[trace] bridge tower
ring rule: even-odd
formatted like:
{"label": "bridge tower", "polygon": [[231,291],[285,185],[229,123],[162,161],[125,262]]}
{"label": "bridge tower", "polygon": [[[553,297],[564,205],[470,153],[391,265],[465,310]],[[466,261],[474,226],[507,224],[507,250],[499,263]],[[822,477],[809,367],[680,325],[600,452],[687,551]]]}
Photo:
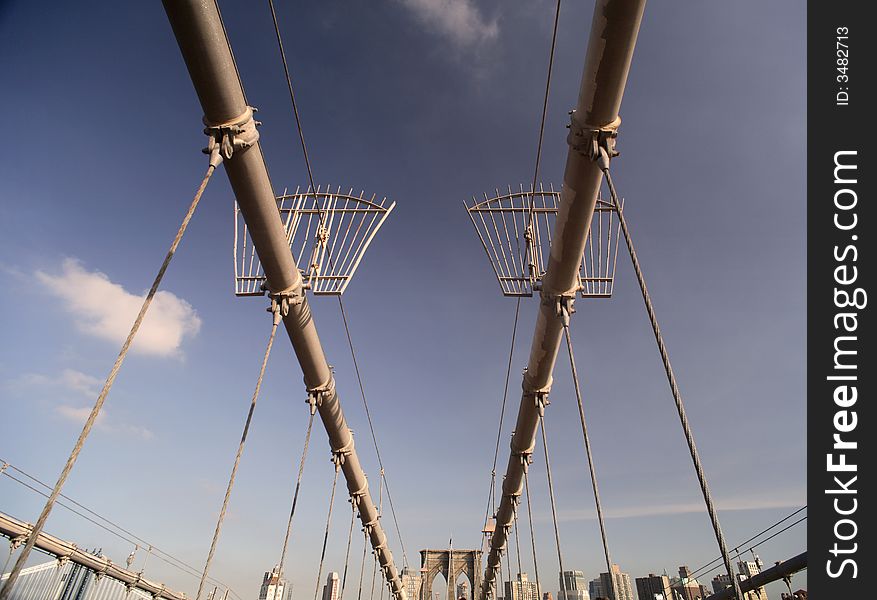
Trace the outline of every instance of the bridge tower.
{"label": "bridge tower", "polygon": [[434,549],[424,549],[420,551],[421,557],[421,580],[420,593],[417,600],[431,600],[432,586],[435,577],[440,573],[445,577],[447,584],[447,600],[456,600],[456,594],[455,583],[460,574],[465,574],[468,580],[473,599],[479,593],[481,584],[481,550],[449,549],[438,550]]}

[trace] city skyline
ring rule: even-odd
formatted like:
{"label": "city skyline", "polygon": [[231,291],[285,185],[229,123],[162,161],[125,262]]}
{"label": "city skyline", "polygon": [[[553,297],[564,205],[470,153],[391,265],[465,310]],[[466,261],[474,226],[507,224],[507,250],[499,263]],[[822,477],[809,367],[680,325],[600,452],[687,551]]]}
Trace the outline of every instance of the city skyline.
{"label": "city skyline", "polygon": [[[503,298],[460,202],[482,191],[531,181],[553,16],[550,3],[453,2],[468,9],[454,28],[407,0],[389,0],[373,6],[278,6],[316,180],[355,187],[398,202],[343,296],[390,488],[384,490],[337,303],[331,298],[309,298],[376,503],[383,493],[383,524],[398,567],[417,568],[416,550],[454,538],[463,547],[479,547],[516,300]],[[799,3],[648,7],[623,103],[617,178],[729,543],[732,547],[804,504],[803,376],[804,372],[803,154],[804,10]],[[5,336],[0,348],[0,400],[8,426],[0,457],[52,485],[119,348],[133,305],[149,284],[206,164],[201,110],[160,2],[119,7],[98,0],[47,12],[29,3],[7,2],[0,9],[0,55],[7,56],[2,110],[22,116],[8,126],[17,148],[0,164],[0,217],[7,230],[7,253],[0,257],[0,306]],[[162,287],[159,320],[133,349],[63,493],[141,537],[134,566],[140,568],[151,544],[198,568],[204,564],[270,325],[264,300],[231,295],[232,193],[224,173],[216,172]],[[707,563],[718,553],[630,266],[621,255],[613,299],[578,301],[572,327],[614,561],[632,575]],[[211,573],[242,594],[255,595],[266,568],[279,562],[308,416],[301,373],[288,344],[277,340]],[[260,109],[262,141],[276,191],[307,183],[268,10],[221,3],[248,99]],[[568,364],[559,361],[547,416],[564,566],[581,568],[590,580],[605,569]],[[323,583],[317,576],[333,474],[325,433],[315,425],[283,577],[306,598]],[[574,105],[593,8],[588,3],[563,5],[539,179],[560,186],[569,110]],[[539,572],[554,594],[558,570],[541,444],[530,467]],[[99,546],[120,565],[136,546],[58,506],[45,531],[88,548]],[[523,299],[498,462],[504,466],[538,298]],[[45,499],[5,476],[0,476],[0,511],[33,523]],[[350,513],[341,481],[324,562],[337,570],[344,562]],[[764,544],[761,555],[782,561],[805,548],[806,523]],[[150,556],[145,573],[191,595],[198,578]],[[522,572],[536,572],[521,520]],[[355,527],[350,561],[358,577],[363,535]],[[768,129],[778,132],[768,149],[750,143]],[[405,550],[398,539],[389,500],[394,502]],[[366,554],[366,582],[374,560]]]}

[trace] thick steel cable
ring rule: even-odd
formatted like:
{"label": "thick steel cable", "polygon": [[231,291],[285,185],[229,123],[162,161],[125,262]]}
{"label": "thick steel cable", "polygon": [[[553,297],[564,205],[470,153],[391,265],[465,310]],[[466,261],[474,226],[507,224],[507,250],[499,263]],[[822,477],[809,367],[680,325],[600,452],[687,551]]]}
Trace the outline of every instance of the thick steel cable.
{"label": "thick steel cable", "polygon": [[290,512],[278,567],[280,576],[282,577],[284,564],[291,532],[293,518],[297,505],[304,468],[308,452],[311,433],[314,419],[315,407],[313,407],[309,415],[304,444],[299,466]]}
{"label": "thick steel cable", "polygon": [[521,299],[519,296],[516,300],[516,306],[508,360],[500,415],[491,474],[491,480],[490,489],[485,514],[485,525],[490,514],[490,507],[493,506],[495,513],[495,487],[496,467],[498,459],[498,455],[501,439],[502,428],[504,421],[504,416],[506,405],[515,344],[517,328],[519,317]]}
{"label": "thick steel cable", "polygon": [[[783,518],[746,540],[736,545],[735,548],[743,547],[764,534],[806,509],[808,505],[805,505]],[[713,565],[714,563],[722,561],[722,557],[721,556],[692,571],[692,577],[696,577],[696,574]],[[796,524],[807,518],[806,516],[802,519],[800,519],[792,525]],[[761,544],[767,540],[762,540],[756,546]],[[788,527],[782,530],[785,531]]]}
{"label": "thick steel cable", "polygon": [[[747,547],[747,542],[744,542],[734,548],[736,549],[743,547],[745,552],[746,548],[751,551],[756,548],[781,534],[807,519],[806,515],[787,526],[755,544]],[[721,560],[721,556],[720,558],[706,566],[700,568],[698,572],[701,572],[705,568],[720,560]],[[718,566],[709,569],[703,574],[708,574],[715,570]],[[695,572],[692,572],[692,577],[695,577]]]}
{"label": "thick steel cable", "polygon": [[351,506],[352,510],[348,536],[347,547],[345,557],[344,567],[341,585],[341,589],[339,595],[339,600],[342,600],[346,586],[348,571],[349,559],[354,525],[356,518],[356,505],[351,501]]}
{"label": "thick steel cable", "polygon": [[[142,545],[151,548],[157,558],[166,564],[194,577],[202,576],[195,567],[164,551],[109,519],[85,506],[65,494],[58,494],[58,497],[63,499],[80,508],[87,513],[120,531],[129,537],[123,535],[70,506],[58,500],[55,504],[70,511],[118,538],[136,546]],[[48,490],[53,489],[50,485],[12,464],[0,459],[0,463],[23,475],[32,481]],[[49,497],[48,493],[38,489],[10,474],[8,470],[0,469],[0,473],[45,498]],[[243,600],[239,594],[217,579],[210,577],[209,581],[229,590],[238,599]]]}
{"label": "thick steel cable", "polygon": [[320,588],[320,585],[326,552],[328,539],[330,528],[334,502],[336,486],[340,469],[340,462],[336,462],[328,509],[327,519],[318,572],[314,600],[317,600]]}
{"label": "thick steel cable", "polygon": [[30,532],[26,542],[13,567],[5,584],[0,590],[0,600],[7,600],[14,584],[26,562],[34,545],[46,522],[66,480],[69,475],[100,412],[122,365],[145,317],[166,271],[173,258],[210,178],[222,159],[217,151],[211,154],[210,163],[148,293],[141,306],[140,310],[88,417],[69,457],[42,511]]}
{"label": "thick steel cable", "polygon": [[564,571],[556,507],[555,499],[548,447],[546,430],[544,422],[544,416],[540,416],[539,421],[541,429],[549,493],[554,530],[557,554],[559,564],[560,576],[560,585],[563,598],[557,600],[568,600],[565,579],[563,575]]}
{"label": "thick steel cable", "polygon": [[358,383],[371,435],[377,458],[382,480],[386,490],[392,517],[403,555],[403,566],[408,567],[408,562],[407,555],[405,547],[385,472],[369,408],[367,401],[363,383],[349,327],[345,309],[340,295],[338,297],[339,307]]}
{"label": "thick steel cable", "polygon": [[[268,0],[276,37],[295,120],[310,186],[315,199],[317,191],[298,109],[290,72],[284,48],[273,0]],[[339,294],[338,301],[360,389],[380,469],[384,470],[369,410],[349,328],[341,296]],[[392,499],[388,487],[388,498],[393,518],[403,555],[403,564],[407,567],[407,556]],[[327,247],[327,253],[331,264],[332,261],[331,252]],[[322,224],[324,216],[321,210],[319,217]],[[381,478],[385,478],[383,472]]]}
{"label": "thick steel cable", "polygon": [[604,153],[600,162],[621,227],[655,338],[683,431],[694,467],[724,563],[733,587],[736,600],[742,600],[743,596],[739,583],[732,569],[725,540],[693,436],[682,399],[663,338],[630,233],[609,169],[609,162]]}
{"label": "thick steel cable", "polygon": [[563,326],[568,352],[583,436],[592,486],[606,564],[608,573],[610,600],[617,600],[617,596],[605,526],[605,521],[601,503],[593,458],[584,410],[582,397],[573,349],[568,322],[565,322]]}
{"label": "thick steel cable", "polygon": [[362,555],[358,589],[357,600],[362,600],[362,589],[366,554],[369,543],[368,536],[364,528],[363,531],[364,535],[363,542],[363,550]]}
{"label": "thick steel cable", "polygon": [[551,78],[556,45],[560,8],[561,10],[561,0],[557,0],[553,28],[552,38],[543,104],[542,110],[533,181],[531,189],[527,230],[531,228],[535,207],[534,201],[535,191],[535,186],[538,179],[538,174],[540,165],[545,123],[549,98]]}
{"label": "thick steel cable", "polygon": [[226,514],[239,465],[246,441],[270,354],[276,335],[277,329],[281,319],[281,313],[278,305],[273,312],[271,330],[262,361],[259,373],[238,447],[221,509],[216,525],[196,596],[196,600],[200,600],[218,542],[223,522]]}
{"label": "thick steel cable", "polygon": [[527,504],[528,522],[530,534],[533,557],[534,572],[537,590],[541,589],[538,566],[538,561],[536,548],[534,528],[528,477],[528,468],[526,464],[524,466],[524,475],[525,491]]}
{"label": "thick steel cable", "polygon": [[[555,53],[561,0],[557,0],[548,65],[545,90],[543,100],[534,170],[533,182],[531,188],[527,229],[531,228],[534,209],[534,203],[535,187],[539,172],[547,109],[549,99],[551,78]],[[505,382],[496,447],[491,476],[490,497],[488,501],[488,508],[493,503],[495,509],[495,486],[496,466],[508,389],[512,361],[513,357],[520,306],[520,296],[516,300],[515,317],[507,372]],[[520,240],[517,239],[518,252],[520,255]],[[487,519],[487,515],[485,515],[485,524]]]}

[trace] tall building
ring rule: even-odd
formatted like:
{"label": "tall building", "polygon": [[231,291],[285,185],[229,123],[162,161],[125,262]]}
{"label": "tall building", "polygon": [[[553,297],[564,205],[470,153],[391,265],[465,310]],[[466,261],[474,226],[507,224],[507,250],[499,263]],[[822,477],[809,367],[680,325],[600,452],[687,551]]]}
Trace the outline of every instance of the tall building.
{"label": "tall building", "polygon": [[263,581],[260,589],[259,600],[288,600],[291,596],[291,589],[286,580],[281,578],[279,568],[279,566],[275,566],[270,572],[264,572]]}
{"label": "tall building", "polygon": [[416,600],[420,598],[420,589],[421,577],[420,572],[407,566],[402,569],[400,576],[403,588],[406,589],[409,600]]}
{"label": "tall building", "polygon": [[340,588],[339,574],[336,572],[330,572],[327,577],[327,582],[323,587],[322,600],[338,600]]}
{"label": "tall building", "polygon": [[[614,600],[635,600],[633,588],[629,574],[621,572],[620,567],[616,564],[612,564],[612,581],[614,584],[616,594]],[[601,598],[609,598],[610,582],[609,573],[601,573],[599,577],[599,586],[594,586],[601,595],[595,595],[592,591],[591,595],[594,600]]]}
{"label": "tall building", "polygon": [[660,576],[651,573],[645,577],[636,578],[635,582],[639,600],[674,600],[670,584],[670,578],[665,574]]}
{"label": "tall building", "polygon": [[590,600],[589,590],[584,575],[582,571],[572,570],[574,571],[565,571],[561,572],[559,577],[560,589],[557,595],[558,600]]}
{"label": "tall building", "polygon": [[687,565],[679,566],[679,577],[671,579],[670,583],[672,589],[678,600],[701,600],[709,596],[708,590],[693,577],[690,569]]}
{"label": "tall building", "polygon": [[609,595],[604,588],[602,579],[598,575],[598,577],[590,581],[588,587],[589,594],[592,600],[599,600],[608,599]]}
{"label": "tall building", "polygon": [[540,600],[540,593],[536,582],[530,582],[526,573],[519,573],[515,580],[505,582],[505,600]]}

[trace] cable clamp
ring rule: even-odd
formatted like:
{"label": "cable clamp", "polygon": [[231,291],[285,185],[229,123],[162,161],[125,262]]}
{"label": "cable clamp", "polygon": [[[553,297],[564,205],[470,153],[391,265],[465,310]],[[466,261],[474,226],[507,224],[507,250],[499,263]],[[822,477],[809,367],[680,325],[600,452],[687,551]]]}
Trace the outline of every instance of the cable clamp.
{"label": "cable clamp", "polygon": [[275,320],[288,316],[290,307],[299,305],[303,303],[304,299],[300,285],[295,285],[283,290],[275,292],[268,290],[268,294],[271,300],[271,305],[267,310],[275,315]]}
{"label": "cable clamp", "polygon": [[161,584],[161,586],[159,590],[151,595],[153,599],[154,600],[156,600],[161,597],[162,594],[166,591],[166,587],[165,584]]}
{"label": "cable clamp", "polygon": [[337,449],[332,449],[332,461],[335,465],[337,471],[344,463],[347,455],[351,454],[354,447],[353,432],[348,428],[351,437],[349,443],[342,447]]}
{"label": "cable clamp", "polygon": [[24,534],[11,538],[10,543],[10,547],[11,551],[15,551],[22,543],[26,542],[28,536]]}
{"label": "cable clamp", "polygon": [[321,406],[324,398],[332,395],[335,390],[335,385],[334,376],[330,376],[330,379],[323,385],[307,389],[308,396],[306,401],[310,406],[310,414],[315,414],[317,408]]}
{"label": "cable clamp", "polygon": [[573,109],[570,113],[570,124],[567,126],[570,130],[567,138],[567,142],[571,149],[579,154],[588,158],[593,161],[600,161],[602,170],[604,157],[608,168],[608,160],[620,154],[616,149],[616,141],[621,120],[619,115],[613,122],[598,128],[591,127],[580,123],[576,117],[577,112]]}
{"label": "cable clamp", "polygon": [[204,116],[203,121],[205,126],[204,133],[209,136],[208,146],[202,151],[211,157],[210,163],[216,167],[224,159],[230,159],[235,151],[248,148],[258,143],[259,135],[257,128],[261,123],[254,120],[253,115],[257,109],[248,106],[242,115],[225,122],[215,123],[210,121]]}
{"label": "cable clamp", "polygon": [[535,403],[538,413],[540,417],[544,417],[545,409],[550,403],[547,391],[540,391],[533,394]]}

